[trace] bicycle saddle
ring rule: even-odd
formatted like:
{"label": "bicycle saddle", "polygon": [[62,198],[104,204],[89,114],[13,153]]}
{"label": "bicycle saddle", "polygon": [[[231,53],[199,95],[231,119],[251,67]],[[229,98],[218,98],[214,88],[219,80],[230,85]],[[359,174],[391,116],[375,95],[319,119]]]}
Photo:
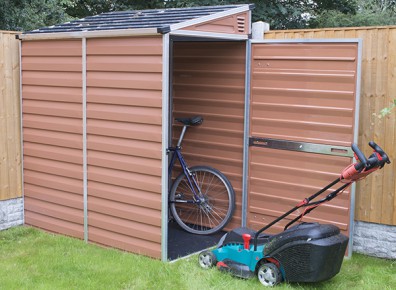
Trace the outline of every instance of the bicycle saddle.
{"label": "bicycle saddle", "polygon": [[201,116],[193,116],[195,117],[187,118],[176,118],[175,120],[187,126],[196,126],[201,125],[203,121],[203,117]]}

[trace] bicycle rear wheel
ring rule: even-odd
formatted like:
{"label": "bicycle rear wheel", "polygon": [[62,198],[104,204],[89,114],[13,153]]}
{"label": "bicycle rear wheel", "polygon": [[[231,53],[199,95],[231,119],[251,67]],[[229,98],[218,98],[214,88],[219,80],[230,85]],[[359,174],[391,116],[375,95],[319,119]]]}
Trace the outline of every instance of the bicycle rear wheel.
{"label": "bicycle rear wheel", "polygon": [[172,186],[170,193],[170,209],[175,220],[181,228],[191,233],[203,235],[207,235],[215,233],[221,230],[231,220],[235,207],[235,194],[231,184],[227,178],[220,171],[208,166],[196,166],[189,169],[192,174],[191,178],[195,179],[196,183],[200,188],[199,192],[196,191],[199,196],[200,202],[194,201],[194,194],[192,189],[184,172],[178,176]]}

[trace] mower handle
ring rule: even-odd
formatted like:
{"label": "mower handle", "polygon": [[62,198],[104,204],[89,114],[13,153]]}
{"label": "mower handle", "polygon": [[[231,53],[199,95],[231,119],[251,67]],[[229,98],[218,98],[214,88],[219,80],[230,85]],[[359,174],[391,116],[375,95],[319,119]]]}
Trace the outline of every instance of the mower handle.
{"label": "mower handle", "polygon": [[[310,202],[314,199],[335,185],[343,179],[347,179],[358,172],[360,173],[364,169],[366,174],[371,173],[370,169],[376,169],[376,167],[382,168],[386,163],[389,164],[391,163],[386,153],[374,142],[370,141],[368,145],[374,149],[374,153],[367,159],[355,143],[352,144],[351,147],[356,156],[355,156],[358,161],[351,167],[348,166],[341,175],[341,178],[338,178],[311,196],[306,198],[294,207],[284,214],[268,224],[256,232],[253,239],[255,252],[257,249],[259,235],[263,232],[301,207],[312,206],[314,207],[308,207],[306,213],[308,213],[317,207],[317,205],[334,198],[350,184],[359,179],[353,179],[349,182],[344,183],[344,185],[330,193],[323,199],[316,202]],[[304,213],[294,219],[285,226],[285,230],[304,215]]]}
{"label": "mower handle", "polygon": [[[369,144],[369,145],[374,151],[375,152],[379,154],[380,156],[379,160],[378,160],[380,164],[380,167],[382,167],[386,164],[385,163],[389,164],[391,163],[388,156],[387,155],[381,147],[377,145],[374,141],[370,141]],[[369,160],[371,158],[370,156]]]}
{"label": "mower handle", "polygon": [[353,143],[352,143],[351,147],[357,158],[359,162],[358,162],[354,165],[355,169],[359,172],[364,169],[367,165],[367,161],[368,162],[366,158],[359,148],[358,148],[357,144]]}

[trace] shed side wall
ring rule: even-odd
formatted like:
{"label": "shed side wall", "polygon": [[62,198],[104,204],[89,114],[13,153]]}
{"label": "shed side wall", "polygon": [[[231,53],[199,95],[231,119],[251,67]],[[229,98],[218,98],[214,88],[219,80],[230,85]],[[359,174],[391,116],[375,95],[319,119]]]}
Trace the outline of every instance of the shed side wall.
{"label": "shed side wall", "polygon": [[[183,144],[183,154],[189,166],[198,165],[208,165],[218,169],[226,175],[233,185],[236,195],[236,209],[233,219],[227,227],[229,229],[241,226],[242,180],[244,124],[245,74],[245,56],[246,50],[244,42],[174,42],[173,99],[173,117],[187,117],[195,115],[203,115],[204,121],[201,126],[188,128]],[[180,124],[174,124],[174,145],[180,133]]]}
{"label": "shed side wall", "polygon": [[161,258],[161,202],[162,114],[162,37],[136,37],[132,38],[87,39],[87,121],[88,203],[88,237],[90,241],[157,258]]}
{"label": "shed side wall", "polygon": [[64,40],[60,41],[44,41],[22,42],[22,87],[23,109],[24,169],[25,223],[31,225],[42,228],[46,230],[81,238],[83,237],[83,198],[82,147],[82,49],[81,40]]}

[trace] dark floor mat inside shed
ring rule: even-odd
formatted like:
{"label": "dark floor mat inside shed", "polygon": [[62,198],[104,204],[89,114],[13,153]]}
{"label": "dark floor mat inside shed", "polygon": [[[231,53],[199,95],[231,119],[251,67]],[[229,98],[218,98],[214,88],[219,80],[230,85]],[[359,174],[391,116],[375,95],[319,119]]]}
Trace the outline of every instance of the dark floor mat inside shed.
{"label": "dark floor mat inside shed", "polygon": [[216,245],[225,232],[222,231],[218,233],[211,235],[197,235],[188,233],[179,227],[176,222],[171,221],[168,225],[168,260],[172,260],[189,255]]}

